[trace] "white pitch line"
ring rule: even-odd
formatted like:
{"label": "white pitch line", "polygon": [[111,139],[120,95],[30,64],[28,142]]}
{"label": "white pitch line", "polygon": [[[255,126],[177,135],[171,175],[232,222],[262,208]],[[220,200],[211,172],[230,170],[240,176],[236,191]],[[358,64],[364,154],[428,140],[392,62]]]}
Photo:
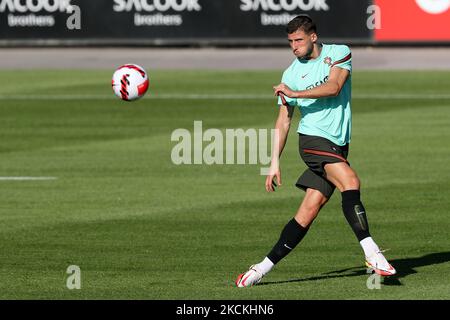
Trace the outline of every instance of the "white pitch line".
{"label": "white pitch line", "polygon": [[25,177],[0,177],[0,181],[42,181],[55,180],[59,178],[55,177],[27,177],[23,176]]}
{"label": "white pitch line", "polygon": [[[219,99],[238,100],[242,99],[254,100],[261,99],[261,100],[272,99],[277,100],[273,95],[263,94],[235,94],[231,93],[225,94],[150,94],[145,95],[144,99],[149,99],[156,100],[160,99],[165,100],[175,99],[186,100],[210,100]],[[22,100],[26,101],[31,100],[109,100],[119,100],[113,94],[109,95],[96,95],[88,94],[84,95],[80,94],[78,95],[0,95],[0,100]],[[392,99],[396,100],[409,99],[427,99],[431,100],[444,99],[450,99],[450,94],[435,94],[431,93],[423,94],[419,93],[403,94],[382,94],[358,93],[351,96],[356,99]]]}

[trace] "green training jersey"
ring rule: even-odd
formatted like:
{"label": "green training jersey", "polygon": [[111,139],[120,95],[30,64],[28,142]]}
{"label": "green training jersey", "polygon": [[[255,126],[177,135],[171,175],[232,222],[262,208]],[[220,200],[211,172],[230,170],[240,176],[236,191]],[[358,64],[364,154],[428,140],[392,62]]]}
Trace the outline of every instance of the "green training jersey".
{"label": "green training jersey", "polygon": [[[297,131],[303,134],[323,137],[338,145],[342,146],[350,142],[351,136],[351,76],[349,76],[338,96],[315,99],[295,99],[286,97],[286,102],[290,105],[299,107],[301,114],[301,119]],[[351,62],[351,52],[348,46],[344,45],[329,45],[323,44],[319,58],[308,60],[301,60],[297,59],[283,72],[282,82],[295,91],[306,90],[319,86],[327,81],[330,73],[330,69],[335,66],[351,71],[352,67]],[[277,104],[282,105],[280,97]]]}

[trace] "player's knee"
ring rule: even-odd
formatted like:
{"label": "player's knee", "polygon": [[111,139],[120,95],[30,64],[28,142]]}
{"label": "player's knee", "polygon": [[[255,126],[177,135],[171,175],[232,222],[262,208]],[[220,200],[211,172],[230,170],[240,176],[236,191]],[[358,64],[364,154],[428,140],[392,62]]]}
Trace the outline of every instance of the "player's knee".
{"label": "player's knee", "polygon": [[360,188],[360,181],[357,175],[355,174],[350,176],[346,179],[346,180],[343,187],[344,190],[342,191],[351,190],[359,190]]}
{"label": "player's knee", "polygon": [[296,221],[302,226],[306,228],[307,227],[311,225],[311,224],[317,216],[320,210],[321,206],[320,204],[304,204],[300,209],[295,217]]}
{"label": "player's knee", "polygon": [[356,176],[353,176],[350,180],[351,187],[355,190],[359,190],[360,188],[360,182],[359,178],[355,175]]}

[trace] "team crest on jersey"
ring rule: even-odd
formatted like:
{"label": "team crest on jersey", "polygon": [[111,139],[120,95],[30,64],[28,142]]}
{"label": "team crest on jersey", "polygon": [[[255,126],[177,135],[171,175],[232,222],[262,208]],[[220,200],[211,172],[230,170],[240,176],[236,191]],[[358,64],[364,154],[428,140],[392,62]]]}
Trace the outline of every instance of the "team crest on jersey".
{"label": "team crest on jersey", "polygon": [[325,59],[324,57],[324,63],[330,66],[332,65],[332,59],[330,57],[326,57]]}

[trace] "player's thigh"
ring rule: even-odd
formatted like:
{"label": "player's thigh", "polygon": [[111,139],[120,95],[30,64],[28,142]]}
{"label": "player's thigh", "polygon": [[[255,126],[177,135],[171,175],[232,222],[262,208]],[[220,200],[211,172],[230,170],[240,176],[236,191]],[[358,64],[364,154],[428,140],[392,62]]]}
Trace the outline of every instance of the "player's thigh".
{"label": "player's thigh", "polygon": [[324,169],[326,173],[326,178],[338,188],[341,192],[347,190],[356,190],[360,188],[360,181],[358,177],[356,172],[345,162],[337,162],[335,163],[329,163],[325,164]]}
{"label": "player's thigh", "polygon": [[318,136],[312,136],[300,134],[299,137],[299,152],[302,159],[311,171],[320,176],[326,179],[328,178],[325,169],[325,164],[344,163],[349,167],[347,159],[349,149],[349,145],[341,146],[335,144],[329,140]]}
{"label": "player's thigh", "polygon": [[326,199],[330,199],[334,191],[335,186],[321,174],[315,172],[308,167],[301,175],[296,182],[296,186],[300,189],[306,192],[310,189],[320,192]]}

